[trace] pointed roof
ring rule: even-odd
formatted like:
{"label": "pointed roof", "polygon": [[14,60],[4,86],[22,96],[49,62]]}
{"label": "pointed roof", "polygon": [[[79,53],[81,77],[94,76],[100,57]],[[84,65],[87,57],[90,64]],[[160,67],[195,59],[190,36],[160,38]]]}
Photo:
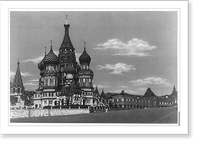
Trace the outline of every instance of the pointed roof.
{"label": "pointed roof", "polygon": [[175,85],[174,84],[173,91],[176,91]]}
{"label": "pointed roof", "polygon": [[95,93],[99,94],[98,87],[97,89],[97,85],[96,84]]}
{"label": "pointed roof", "polygon": [[104,89],[102,89],[101,97],[105,98],[103,97],[105,97]]}
{"label": "pointed roof", "polygon": [[156,96],[152,91],[150,88],[148,88],[143,97],[147,97]]}
{"label": "pointed roof", "polygon": [[65,33],[62,44],[61,45],[60,49],[65,49],[65,48],[69,49],[73,49],[74,51],[74,48],[71,42],[71,40],[69,36],[69,30],[70,24],[68,23],[67,16],[66,17],[66,23],[64,24],[65,32]]}
{"label": "pointed roof", "polygon": [[176,97],[177,97],[177,92],[175,87],[174,85],[172,93],[168,96],[173,97],[171,96]]}
{"label": "pointed roof", "polygon": [[13,84],[12,82],[12,87],[18,88],[19,87],[24,89],[22,78],[20,70],[20,69],[19,65],[20,67],[19,58],[18,60],[16,73],[14,77]]}

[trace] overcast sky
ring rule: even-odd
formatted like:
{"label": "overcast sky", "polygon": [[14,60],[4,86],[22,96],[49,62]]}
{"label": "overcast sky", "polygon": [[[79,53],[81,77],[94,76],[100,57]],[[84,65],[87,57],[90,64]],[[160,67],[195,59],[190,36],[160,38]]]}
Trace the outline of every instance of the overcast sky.
{"label": "overcast sky", "polygon": [[45,45],[47,48],[47,54],[50,49],[50,40],[53,40],[53,51],[57,54],[62,42],[64,35],[64,24],[66,20],[66,15],[68,15],[68,21],[70,25],[70,36],[72,43],[75,48],[76,55],[78,58],[83,51],[84,41],[86,42],[86,49],[88,53],[92,58],[90,67],[94,72],[94,76],[93,83],[99,87],[99,92],[103,87],[105,92],[120,92],[124,89],[126,93],[143,94],[149,86],[156,95],[161,95],[170,94],[174,85],[177,86],[177,12],[169,11],[136,11],[100,12],[96,11],[90,12],[38,12],[27,12],[10,12],[10,63],[11,79],[12,81],[17,67],[17,58],[19,58],[21,71],[24,85],[26,90],[35,90],[38,88],[39,70],[37,65],[44,56]]}

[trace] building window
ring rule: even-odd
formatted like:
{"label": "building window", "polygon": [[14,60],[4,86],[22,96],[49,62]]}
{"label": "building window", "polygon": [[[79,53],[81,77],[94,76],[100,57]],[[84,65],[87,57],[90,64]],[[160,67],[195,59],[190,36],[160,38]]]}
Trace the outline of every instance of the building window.
{"label": "building window", "polygon": [[52,100],[49,100],[49,104],[52,104]]}

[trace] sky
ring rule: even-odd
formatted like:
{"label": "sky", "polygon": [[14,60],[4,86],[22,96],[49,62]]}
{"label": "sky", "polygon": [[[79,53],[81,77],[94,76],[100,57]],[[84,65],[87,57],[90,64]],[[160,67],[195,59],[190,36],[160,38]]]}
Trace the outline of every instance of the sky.
{"label": "sky", "polygon": [[64,24],[66,21],[66,15],[68,15],[68,22],[70,25],[69,32],[72,43],[75,49],[77,60],[83,51],[84,46],[84,42],[86,42],[86,50],[91,57],[90,67],[94,73],[93,84],[98,86],[100,93],[103,88],[105,92],[113,92],[120,93],[123,89],[126,93],[143,95],[149,87],[157,95],[171,94],[174,84],[177,88],[177,11],[67,11],[63,12],[59,11],[12,11],[10,14],[10,77],[12,82],[16,71],[18,58],[20,62],[20,68],[24,85],[26,90],[36,90],[38,87],[38,81],[40,76],[40,72],[37,66],[39,62],[43,59],[45,52],[45,46],[47,54],[50,50],[50,40],[52,40],[53,51],[57,54],[63,40],[64,34]]}

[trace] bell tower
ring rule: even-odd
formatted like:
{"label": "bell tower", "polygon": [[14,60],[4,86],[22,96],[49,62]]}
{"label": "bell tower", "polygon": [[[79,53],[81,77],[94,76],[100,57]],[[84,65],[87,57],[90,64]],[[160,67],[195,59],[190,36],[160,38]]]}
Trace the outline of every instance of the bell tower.
{"label": "bell tower", "polygon": [[19,59],[18,57],[17,68],[14,78],[11,89],[11,95],[23,95],[24,93],[24,89],[26,88],[24,88],[21,74],[20,69],[20,64]]}
{"label": "bell tower", "polygon": [[79,69],[79,66],[77,62],[76,63],[76,58],[74,50],[76,50],[75,49],[72,44],[71,40],[69,36],[69,30],[70,24],[68,22],[68,16],[66,16],[66,22],[64,23],[65,33],[63,40],[63,41],[59,50],[59,56],[58,54],[59,60],[59,67],[58,65],[59,70],[59,74],[60,78],[59,79],[59,83],[60,87],[67,86],[71,84],[72,83],[76,85],[77,83],[77,79],[76,75]]}

